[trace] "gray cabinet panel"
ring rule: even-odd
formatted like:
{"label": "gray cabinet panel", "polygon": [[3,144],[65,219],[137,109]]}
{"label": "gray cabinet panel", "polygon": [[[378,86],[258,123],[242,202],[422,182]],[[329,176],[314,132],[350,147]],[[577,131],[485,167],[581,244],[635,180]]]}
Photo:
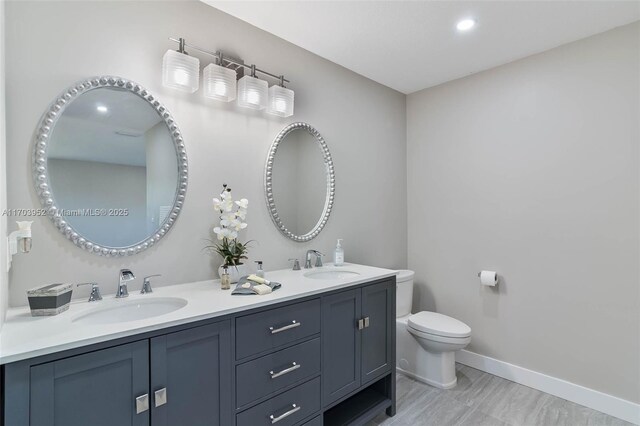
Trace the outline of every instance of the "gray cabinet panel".
{"label": "gray cabinet panel", "polygon": [[357,389],[360,385],[361,368],[360,364],[361,352],[361,335],[357,327],[357,322],[361,317],[361,289],[356,289],[322,297],[322,318],[323,388],[323,405],[325,406]]}
{"label": "gray cabinet panel", "polygon": [[318,416],[304,423],[303,426],[323,426],[323,416],[321,415]]}
{"label": "gray cabinet panel", "polygon": [[97,426],[129,425],[142,426],[149,424],[149,410],[136,415],[135,398],[148,393],[149,382],[148,341],[141,341],[31,367],[30,412],[30,424],[40,426],[84,426],[88,425]]}
{"label": "gray cabinet panel", "polygon": [[393,364],[392,359],[392,352],[395,345],[392,336],[392,329],[395,317],[394,309],[395,303],[393,292],[395,285],[393,281],[388,281],[362,288],[362,317],[368,320],[368,324],[362,330],[362,385],[391,370]]}
{"label": "gray cabinet panel", "polygon": [[320,332],[320,299],[311,300],[240,317],[236,319],[236,358],[240,359],[272,349],[318,333]]}
{"label": "gray cabinet panel", "polygon": [[243,412],[237,415],[237,426],[268,426],[272,425],[275,419],[278,426],[290,426],[300,422],[303,419],[320,410],[320,378],[316,378],[278,395]]}
{"label": "gray cabinet panel", "polygon": [[254,401],[302,380],[313,376],[320,372],[320,338],[311,340],[236,366],[236,402],[238,409]]}
{"label": "gray cabinet panel", "polygon": [[[190,329],[151,339],[151,390],[152,422],[153,426],[173,426],[177,425],[206,426],[228,425],[232,423],[231,386],[230,321],[224,321],[217,323]],[[156,406],[165,400],[164,404]]]}

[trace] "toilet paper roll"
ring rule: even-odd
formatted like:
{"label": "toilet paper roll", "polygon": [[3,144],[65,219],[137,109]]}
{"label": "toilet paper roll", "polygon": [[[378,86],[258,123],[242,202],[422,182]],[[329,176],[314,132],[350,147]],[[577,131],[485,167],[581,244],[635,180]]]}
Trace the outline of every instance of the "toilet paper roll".
{"label": "toilet paper roll", "polygon": [[480,277],[481,284],[486,286],[490,286],[492,287],[496,285],[498,281],[498,276],[496,272],[494,271],[481,271],[479,275]]}

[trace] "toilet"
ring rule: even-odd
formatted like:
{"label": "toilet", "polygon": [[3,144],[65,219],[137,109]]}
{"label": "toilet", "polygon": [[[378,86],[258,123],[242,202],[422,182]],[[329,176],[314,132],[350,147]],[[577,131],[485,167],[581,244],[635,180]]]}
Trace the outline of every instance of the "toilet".
{"label": "toilet", "polygon": [[424,311],[411,314],[414,280],[414,271],[402,270],[397,273],[396,316],[396,327],[397,371],[415,379],[433,386],[444,389],[454,388],[458,382],[455,372],[455,351],[462,349],[468,345],[471,339],[471,330],[469,326],[458,320],[445,315],[434,312]]}

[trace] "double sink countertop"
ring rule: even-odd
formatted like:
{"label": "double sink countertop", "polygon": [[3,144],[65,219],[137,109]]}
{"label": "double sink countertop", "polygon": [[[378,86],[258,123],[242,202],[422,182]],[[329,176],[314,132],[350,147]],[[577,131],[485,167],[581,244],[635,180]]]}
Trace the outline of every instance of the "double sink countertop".
{"label": "double sink countertop", "polygon": [[[345,264],[340,267],[327,266],[305,270],[295,271],[289,269],[266,272],[265,279],[282,283],[281,289],[265,295],[231,295],[232,290],[221,290],[219,280],[209,280],[154,288],[151,294],[142,294],[130,288],[129,298],[118,299],[112,294],[103,295],[103,300],[94,302],[83,300],[73,300],[68,310],[56,316],[32,317],[28,306],[8,309],[5,323],[0,332],[0,364],[4,364],[147,332],[234,313],[318,294],[396,275],[396,271],[387,269],[355,264]],[[127,320],[121,309],[125,307],[132,312],[137,308],[148,309],[149,305],[152,309],[176,309],[167,313],[154,313],[148,318]],[[322,279],[310,278],[304,274],[327,272]],[[330,271],[353,272],[338,274],[333,278]],[[113,320],[109,320],[109,314],[113,314]]]}

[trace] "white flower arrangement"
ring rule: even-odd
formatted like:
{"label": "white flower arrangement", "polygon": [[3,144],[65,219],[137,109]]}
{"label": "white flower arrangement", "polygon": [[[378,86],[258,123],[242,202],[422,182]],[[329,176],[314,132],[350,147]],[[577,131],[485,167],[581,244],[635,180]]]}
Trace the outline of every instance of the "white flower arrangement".
{"label": "white flower arrangement", "polygon": [[207,248],[217,253],[223,258],[225,266],[234,266],[242,264],[242,259],[247,259],[246,253],[248,249],[247,243],[237,242],[238,232],[246,228],[248,224],[245,222],[248,206],[248,200],[243,198],[235,202],[231,194],[231,189],[225,184],[223,184],[223,190],[219,198],[213,198],[213,204],[214,208],[219,214],[220,221],[219,226],[215,226],[212,231],[220,242],[206,247]]}

